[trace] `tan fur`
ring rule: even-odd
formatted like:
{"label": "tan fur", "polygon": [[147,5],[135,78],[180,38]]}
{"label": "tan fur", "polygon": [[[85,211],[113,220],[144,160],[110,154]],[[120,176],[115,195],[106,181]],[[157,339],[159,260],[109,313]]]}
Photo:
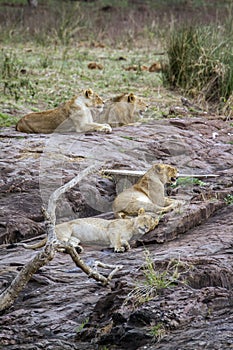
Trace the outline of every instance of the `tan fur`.
{"label": "tan fur", "polygon": [[114,97],[107,102],[106,103],[106,107],[103,112],[96,117],[96,121],[103,123],[107,123],[114,127],[120,126],[136,122],[141,117],[141,113],[147,109],[147,105],[144,100],[131,93],[129,94],[125,94],[118,96]]}
{"label": "tan fur", "polygon": [[102,70],[104,68],[102,64],[99,64],[95,62],[91,62],[88,64],[88,68],[91,69],[97,69]]}
{"label": "tan fur", "polygon": [[160,62],[154,62],[149,68],[149,72],[160,72],[162,70],[162,66]]}
{"label": "tan fur", "polygon": [[137,65],[131,65],[133,66],[126,67],[125,70],[128,71],[147,71],[148,69],[148,67],[144,65],[141,66]]}
{"label": "tan fur", "polygon": [[[135,239],[139,238],[144,234],[152,230],[158,225],[159,221],[158,219],[150,215],[145,214],[144,210],[140,209],[137,217],[126,219],[117,219],[107,220],[99,218],[86,218],[78,219],[56,225],[55,229],[58,240],[70,243],[80,251],[84,250],[80,245],[80,243],[94,245],[108,245],[113,248],[115,252],[123,252],[130,249],[129,241],[132,237]],[[46,238],[38,243],[33,245],[29,245],[21,243],[26,249],[36,249],[46,245],[47,238]]]}
{"label": "tan fur", "polygon": [[168,198],[164,194],[164,185],[167,183],[171,183],[176,181],[177,173],[177,169],[172,166],[164,164],[156,164],[152,166],[152,167],[136,184],[119,194],[115,199],[113,203],[113,210],[116,217],[121,217],[134,215],[138,212],[139,208],[144,208],[146,213],[156,213],[158,214],[167,212],[171,210],[175,207],[178,202]]}
{"label": "tan fur", "polygon": [[103,109],[104,102],[99,96],[90,89],[84,91],[79,95],[74,97],[59,107],[51,110],[27,114],[19,120],[16,126],[16,130],[18,131],[30,133],[51,133],[55,131],[68,131],[73,129],[77,132],[98,131],[111,132],[111,127],[107,124],[102,124],[94,123],[90,109],[90,107]]}

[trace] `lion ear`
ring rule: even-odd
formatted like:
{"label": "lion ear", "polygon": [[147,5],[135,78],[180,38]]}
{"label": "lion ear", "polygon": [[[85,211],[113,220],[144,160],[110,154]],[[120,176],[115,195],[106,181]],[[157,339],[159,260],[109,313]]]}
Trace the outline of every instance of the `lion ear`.
{"label": "lion ear", "polygon": [[84,95],[88,98],[93,94],[92,88],[91,90],[90,88],[84,91]]}
{"label": "lion ear", "polygon": [[128,101],[129,103],[133,103],[135,100],[136,99],[134,94],[132,93],[131,92],[128,96]]}
{"label": "lion ear", "polygon": [[163,170],[163,164],[156,164],[152,167],[159,173]]}
{"label": "lion ear", "polygon": [[145,213],[145,209],[144,208],[140,208],[138,211],[138,216],[146,214]]}

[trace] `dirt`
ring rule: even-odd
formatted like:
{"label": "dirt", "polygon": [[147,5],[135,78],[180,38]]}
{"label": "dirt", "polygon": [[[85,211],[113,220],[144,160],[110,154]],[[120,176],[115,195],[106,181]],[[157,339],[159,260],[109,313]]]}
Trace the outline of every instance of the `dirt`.
{"label": "dirt", "polygon": [[[58,223],[73,218],[97,215],[108,218],[112,217],[111,204],[116,194],[116,184],[112,178],[104,176],[101,172],[102,168],[145,170],[158,161],[178,166],[180,173],[201,175],[210,174],[218,176],[200,178],[201,182],[166,189],[169,195],[185,202],[180,210],[165,215],[156,229],[132,244],[131,251],[116,255],[107,247],[85,246],[82,259],[91,266],[96,259],[111,264],[122,264],[124,268],[116,274],[108,287],[104,287],[75,267],[69,255],[59,252],[51,262],[36,273],[11,307],[3,312],[0,318],[0,349],[149,349],[233,349],[232,329],[233,325],[232,307],[233,303],[232,287],[233,283],[232,263],[233,243],[232,238],[233,224],[232,205],[226,203],[226,197],[233,194],[233,165],[232,129],[230,122],[219,119],[209,119],[202,117],[182,119],[178,118],[153,121],[139,126],[135,125],[114,129],[113,133],[108,135],[94,133],[83,135],[74,134],[32,135],[18,133],[12,128],[2,129],[1,138],[2,158],[1,162],[0,241],[2,248],[0,252],[0,280],[1,290],[5,289],[21,267],[37,253],[18,247],[7,250],[5,245],[18,241],[36,238],[45,231],[41,206],[46,206],[50,194],[58,187],[95,162],[100,170],[92,174],[63,197],[58,203],[56,214]],[[174,276],[175,265],[177,269],[176,279],[166,288],[146,288],[145,266],[148,253],[156,272],[167,272],[171,280]],[[129,177],[123,186],[131,185]]]}

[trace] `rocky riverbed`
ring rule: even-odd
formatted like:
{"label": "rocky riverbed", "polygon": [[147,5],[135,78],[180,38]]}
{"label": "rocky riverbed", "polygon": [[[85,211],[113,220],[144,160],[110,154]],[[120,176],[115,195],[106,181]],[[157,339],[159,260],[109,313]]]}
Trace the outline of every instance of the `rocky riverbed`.
{"label": "rocky riverbed", "polygon": [[[167,189],[169,195],[184,201],[183,207],[164,216],[156,229],[132,244],[132,248],[128,253],[116,254],[106,247],[84,247],[83,260],[91,266],[96,260],[115,265],[122,264],[123,268],[114,277],[109,286],[104,287],[75,267],[68,254],[57,253],[54,259],[35,274],[12,307],[1,314],[0,321],[0,349],[148,349],[233,349],[232,329],[233,325],[232,305],[233,301],[232,244],[233,220],[231,199],[233,194],[233,130],[230,122],[214,118],[193,118],[152,121],[148,123],[117,128],[109,135],[93,133],[82,135],[75,134],[31,135],[16,132],[11,128],[3,128],[1,134],[1,153],[0,244],[0,279],[1,291],[6,288],[22,266],[37,253],[19,247],[7,249],[8,244],[24,240],[39,238],[44,232],[44,224],[41,206],[46,206],[50,195],[57,188],[94,163],[98,169],[71,190],[59,200],[56,212],[58,222],[80,217],[99,215],[108,218],[112,217],[111,204],[116,194],[116,182],[101,171],[106,168],[134,170],[145,170],[158,161],[178,166],[180,173],[194,175],[199,181],[185,181],[176,187]],[[168,279],[166,288],[150,288],[147,283],[148,259],[158,274]],[[131,185],[131,178],[121,178],[123,187]],[[199,175],[218,175],[203,178]]]}

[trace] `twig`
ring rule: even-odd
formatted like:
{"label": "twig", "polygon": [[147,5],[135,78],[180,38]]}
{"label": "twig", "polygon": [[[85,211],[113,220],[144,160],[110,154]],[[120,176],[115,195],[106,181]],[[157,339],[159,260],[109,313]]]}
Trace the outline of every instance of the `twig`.
{"label": "twig", "polygon": [[95,266],[100,266],[106,268],[111,268],[114,270],[106,277],[104,276],[97,271],[97,269],[92,269],[87,265],[85,264],[73,246],[69,244],[65,243],[66,244],[62,244],[62,248],[65,248],[67,253],[69,253],[72,259],[78,267],[79,267],[89,276],[87,277],[93,278],[97,281],[101,282],[104,286],[107,285],[117,271],[123,267],[124,266],[109,265],[98,262],[95,262]]}
{"label": "twig", "polygon": [[107,278],[102,275],[95,270],[92,269],[84,263],[73,246],[69,244],[58,241],[55,230],[56,216],[55,217],[56,203],[60,195],[64,193],[73,187],[85,177],[96,169],[96,165],[93,165],[83,171],[73,179],[59,188],[50,196],[47,211],[42,207],[43,214],[46,220],[47,241],[45,246],[42,251],[38,252],[28,263],[27,262],[11,283],[9,287],[0,295],[0,311],[1,311],[9,307],[13,304],[19,293],[26,285],[36,271],[53,259],[56,253],[61,247],[66,249],[77,266],[81,268],[87,275],[102,283],[103,285],[107,285],[113,276],[122,266],[107,265],[97,262],[103,267],[114,268]]}
{"label": "twig", "polygon": [[107,279],[108,279],[109,282],[113,277],[115,273],[116,273],[123,268],[123,265],[116,265],[106,264],[99,261],[95,261],[94,266],[94,267],[97,272],[97,267],[101,267],[107,269],[113,269],[111,273],[109,274]]}
{"label": "twig", "polygon": [[97,168],[97,164],[95,164],[91,166],[84,170],[74,178],[72,180],[60,187],[52,193],[52,194],[49,199],[47,213],[50,218],[51,222],[55,225],[56,220],[55,213],[57,200],[58,200],[60,196],[76,185],[78,183],[85,177],[90,174],[93,170]]}
{"label": "twig", "polygon": [[[33,274],[35,274],[38,270],[40,268],[45,265],[54,258],[56,251],[56,245],[49,242],[44,248],[43,250],[39,252],[27,263],[24,266],[17,275],[10,285],[0,296],[0,311],[1,311],[9,307],[13,304],[19,293],[26,285],[31,278]],[[51,230],[51,227],[48,227],[48,230]]]}

